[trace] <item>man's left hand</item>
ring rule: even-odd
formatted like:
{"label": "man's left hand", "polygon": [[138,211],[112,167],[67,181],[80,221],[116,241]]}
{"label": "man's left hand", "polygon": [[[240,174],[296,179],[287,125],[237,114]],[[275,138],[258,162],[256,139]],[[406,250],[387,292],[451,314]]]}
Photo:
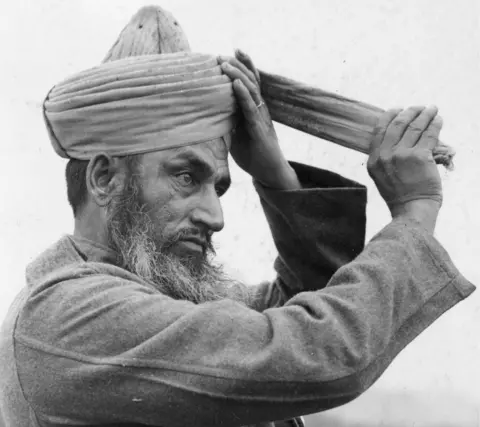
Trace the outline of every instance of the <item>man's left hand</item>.
{"label": "man's left hand", "polygon": [[243,116],[243,120],[233,133],[232,138],[231,154],[236,163],[246,172],[263,185],[267,187],[284,190],[297,189],[301,187],[295,172],[283,155],[278,140],[268,109],[261,96],[260,83],[260,75],[249,56],[237,50],[234,57],[219,57],[219,62],[224,73],[232,79],[234,91]]}

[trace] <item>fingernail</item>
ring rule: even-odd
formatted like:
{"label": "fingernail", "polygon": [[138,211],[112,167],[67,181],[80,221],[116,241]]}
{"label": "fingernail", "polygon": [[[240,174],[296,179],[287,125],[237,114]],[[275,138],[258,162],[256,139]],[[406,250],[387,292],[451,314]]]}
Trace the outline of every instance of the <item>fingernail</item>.
{"label": "fingernail", "polygon": [[228,62],[223,62],[221,65],[222,68],[224,69],[228,69],[229,67],[229,66]]}

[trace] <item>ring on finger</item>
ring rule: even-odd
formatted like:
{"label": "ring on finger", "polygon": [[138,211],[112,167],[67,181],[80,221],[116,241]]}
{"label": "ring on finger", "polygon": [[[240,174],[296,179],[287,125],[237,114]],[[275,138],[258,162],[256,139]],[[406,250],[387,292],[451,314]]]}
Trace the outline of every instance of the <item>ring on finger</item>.
{"label": "ring on finger", "polygon": [[261,108],[264,104],[265,106],[265,102],[262,100],[257,106],[256,104],[257,109]]}

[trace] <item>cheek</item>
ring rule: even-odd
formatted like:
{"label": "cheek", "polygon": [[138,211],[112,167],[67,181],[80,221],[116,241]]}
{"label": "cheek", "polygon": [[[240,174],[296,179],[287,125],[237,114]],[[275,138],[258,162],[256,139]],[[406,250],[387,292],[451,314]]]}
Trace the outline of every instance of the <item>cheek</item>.
{"label": "cheek", "polygon": [[154,233],[159,237],[162,235],[167,237],[172,236],[182,229],[192,226],[189,219],[194,207],[194,197],[184,197],[169,183],[168,179],[144,182],[141,193],[142,199],[145,206],[154,229]]}
{"label": "cheek", "polygon": [[157,203],[154,208],[149,211],[149,215],[151,220],[154,225],[155,232],[164,236],[165,237],[171,237],[183,229],[189,226],[190,206],[185,200],[176,200],[173,196],[168,202],[161,204],[162,203]]}

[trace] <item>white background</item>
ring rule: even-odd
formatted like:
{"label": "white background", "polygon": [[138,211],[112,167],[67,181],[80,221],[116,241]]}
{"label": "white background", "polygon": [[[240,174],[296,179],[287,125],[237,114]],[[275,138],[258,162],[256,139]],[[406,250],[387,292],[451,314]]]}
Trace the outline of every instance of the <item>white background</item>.
{"label": "white background", "polygon": [[[437,236],[465,276],[475,284],[480,284],[479,144],[480,46],[480,6],[477,0],[356,0],[236,1],[162,0],[160,5],[173,13],[187,33],[193,50],[219,54],[230,54],[234,47],[241,47],[252,55],[258,67],[382,107],[437,104],[445,123],[442,140],[457,149],[455,172],[443,172],[445,200],[437,228]],[[3,273],[0,288],[0,320],[4,316],[11,299],[23,284],[24,267],[28,261],[63,234],[72,231],[73,222],[66,198],[64,180],[65,161],[55,155],[48,141],[41,114],[41,101],[52,85],[72,73],[99,64],[129,18],[146,2],[138,0],[17,0],[3,3],[0,18],[0,119],[2,135],[0,194],[0,260]],[[390,427],[449,426],[480,427],[480,290],[451,310],[403,351],[381,379],[365,394],[353,403],[308,419],[308,426],[386,426]],[[275,252],[249,177],[232,166],[234,185],[223,201],[227,226],[218,238],[219,255],[234,273],[251,283],[272,277],[271,265]],[[288,158],[333,170],[369,185],[368,238],[388,222],[390,216],[365,170],[365,156],[277,125],[277,129]]]}

